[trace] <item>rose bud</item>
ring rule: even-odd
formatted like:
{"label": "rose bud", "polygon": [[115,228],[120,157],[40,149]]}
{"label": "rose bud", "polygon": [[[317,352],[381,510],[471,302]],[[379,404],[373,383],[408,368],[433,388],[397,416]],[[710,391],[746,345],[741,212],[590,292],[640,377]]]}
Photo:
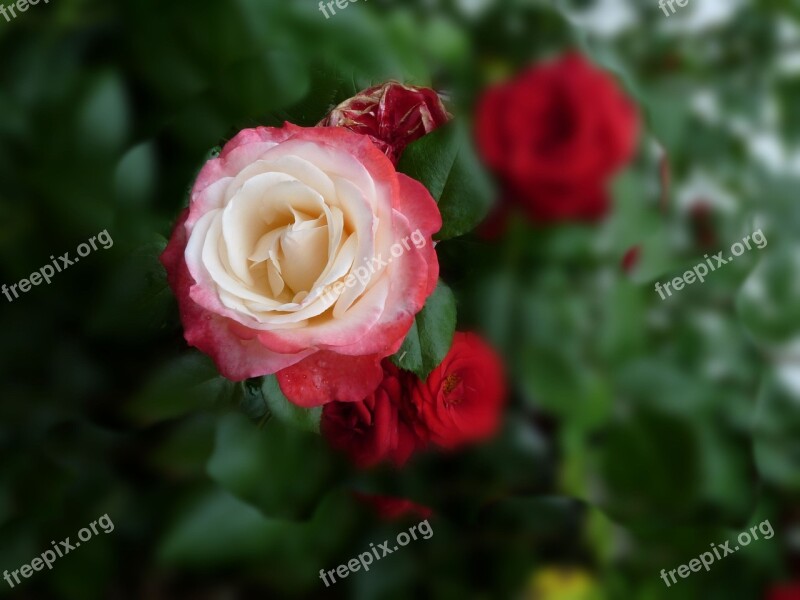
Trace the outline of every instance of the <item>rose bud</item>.
{"label": "rose bud", "polygon": [[370,507],[377,515],[380,519],[388,521],[393,521],[407,517],[414,517],[424,520],[429,519],[433,514],[433,510],[429,507],[421,505],[404,498],[399,498],[388,496],[368,494],[355,492],[354,496],[357,500]]}
{"label": "rose bud", "polygon": [[359,401],[371,393],[384,377],[379,361],[397,351],[421,308],[436,286],[439,268],[431,237],[442,225],[436,202],[419,182],[396,172],[389,160],[364,136],[339,128],[300,128],[287,123],[283,128],[244,129],[225,145],[220,155],[205,163],[192,189],[189,208],[181,215],[161,259],[178,302],[186,342],[212,357],[223,376],[235,381],[275,373],[286,397],[302,407],[317,406],[334,400]]}
{"label": "rose bud", "polygon": [[621,269],[627,274],[631,274],[639,261],[641,252],[641,245],[635,245],[628,249],[621,259]]}
{"label": "rose bud", "polygon": [[450,117],[437,93],[431,89],[405,85],[395,82],[389,82],[382,85],[369,88],[338,105],[319,124],[320,126],[343,127],[358,133],[369,135],[377,147],[388,156],[395,165],[407,145],[429,133],[448,121]]}
{"label": "rose bud", "polygon": [[594,67],[580,55],[573,53],[551,63],[534,66],[513,80],[489,89],[480,100],[477,108],[476,133],[478,148],[483,159],[505,186],[507,195],[524,208],[534,220],[545,221],[600,218],[607,212],[608,200],[605,188],[611,176],[631,158],[636,147],[638,132],[638,117],[636,107],[624,95],[610,76]]}
{"label": "rose bud", "polygon": [[429,376],[426,381],[416,380],[411,392],[411,400],[416,409],[417,418],[424,427],[431,441],[444,448],[450,448],[491,437],[497,430],[506,395],[502,364],[497,354],[476,335],[469,333],[456,332],[450,351],[443,361]]}
{"label": "rose bud", "polygon": [[360,468],[367,468],[386,460],[399,467],[407,461],[415,449],[425,442],[417,436],[406,408],[408,389],[411,375],[401,371],[387,359],[383,361],[383,378],[377,389],[359,402],[332,402],[324,406],[320,427],[323,435],[335,449],[342,451]]}

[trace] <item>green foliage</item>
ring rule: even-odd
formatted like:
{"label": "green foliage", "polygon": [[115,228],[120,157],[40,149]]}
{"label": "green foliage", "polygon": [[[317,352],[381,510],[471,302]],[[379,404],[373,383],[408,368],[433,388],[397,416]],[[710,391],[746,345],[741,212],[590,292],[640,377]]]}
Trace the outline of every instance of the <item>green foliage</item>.
{"label": "green foliage", "polygon": [[[783,2],[714,3],[720,19],[704,26],[698,1],[668,19],[654,3],[627,3],[619,14],[599,1],[357,1],[327,20],[312,0],[168,3],[151,0],[41,2],[8,23],[0,16],[0,269],[8,286],[106,228],[115,242],[11,303],[0,295],[0,373],[3,381],[0,423],[0,569],[14,570],[108,511],[116,527],[13,589],[0,585],[0,597],[101,599],[123,595],[181,600],[206,596],[373,599],[522,597],[536,575],[567,566],[580,572],[590,598],[722,600],[764,597],[774,582],[797,580],[792,532],[797,530],[800,460],[797,385],[799,179],[794,158],[800,120],[797,77],[792,63],[800,12]],[[434,87],[444,95],[454,122],[407,147],[399,169],[428,187],[443,215],[443,228],[436,237],[442,279],[392,361],[424,378],[446,356],[455,330],[476,330],[498,348],[507,367],[510,393],[502,430],[492,441],[448,453],[422,450],[402,469],[346,467],[318,433],[322,409],[303,410],[286,401],[273,375],[237,383],[222,378],[211,360],[187,346],[159,256],[201,164],[241,128],[290,122],[313,127],[336,103],[389,78]],[[611,215],[599,222],[542,224],[512,211],[498,237],[471,234],[502,194],[475,156],[472,114],[485,86],[574,47],[613,74],[640,109],[641,134],[635,158],[609,185]],[[318,576],[404,530],[406,520],[378,523],[353,491],[412,499],[433,508],[433,533],[327,589]],[[769,517],[777,533],[667,589],[658,575]],[[761,227],[770,241],[663,301],[653,287],[674,277]],[[633,246],[640,250],[628,271],[619,263]]]}
{"label": "green foliage", "polygon": [[441,280],[421,311],[416,316],[413,324],[398,352],[391,359],[399,367],[413,372],[424,380],[442,361],[451,347],[456,325],[456,306],[454,293]]}
{"label": "green foliage", "polygon": [[283,423],[310,432],[319,433],[322,407],[306,409],[297,406],[288,401],[279,387],[277,380],[274,376],[269,376],[264,379],[262,390],[265,401],[272,415]]}
{"label": "green foliage", "polygon": [[229,414],[219,420],[214,451],[208,462],[208,473],[211,478],[236,496],[259,509],[265,516],[284,518],[304,518],[311,514],[324,494],[336,480],[335,459],[327,445],[320,437],[271,419],[260,428],[241,414]]}
{"label": "green foliage", "polygon": [[208,410],[229,400],[233,392],[233,384],[220,376],[211,360],[198,352],[189,352],[160,367],[127,406],[126,411],[130,416],[144,423],[151,423],[171,418],[179,417],[198,410]]}
{"label": "green foliage", "polygon": [[404,151],[398,170],[423,183],[437,202],[442,215],[443,225],[435,238],[447,239],[468,233],[486,216],[493,198],[494,191],[488,177],[477,159],[468,135],[463,126],[451,123],[427,135],[413,143]]}

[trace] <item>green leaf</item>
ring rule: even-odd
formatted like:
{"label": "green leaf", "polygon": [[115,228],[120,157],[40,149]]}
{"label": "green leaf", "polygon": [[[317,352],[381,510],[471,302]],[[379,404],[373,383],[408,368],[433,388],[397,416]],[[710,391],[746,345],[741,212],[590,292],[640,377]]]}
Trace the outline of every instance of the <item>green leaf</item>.
{"label": "green leaf", "polygon": [[239,384],[237,388],[238,405],[243,412],[252,419],[258,421],[265,418],[275,416],[280,422],[304,431],[319,434],[322,411],[322,406],[309,409],[300,407],[290,402],[283,393],[274,374],[264,377],[253,378]]}
{"label": "green leaf", "polygon": [[784,490],[800,491],[800,417],[797,410],[800,399],[797,384],[797,366],[793,364],[786,364],[772,370],[766,375],[759,394],[757,415],[753,442],[755,460],[758,471],[763,479]]}
{"label": "green leaf", "polygon": [[[661,409],[640,404],[631,408],[604,431],[603,441],[598,445],[597,461],[604,486],[602,494],[595,490],[590,493],[594,501],[613,518],[640,524],[651,522],[656,515],[665,523],[685,521],[697,514],[701,504],[702,469],[698,428],[690,421]],[[658,473],[658,477],[647,477],[653,473]]]}
{"label": "green leaf", "polygon": [[738,293],[736,300],[737,312],[745,328],[757,342],[766,346],[779,346],[793,342],[800,331],[800,305],[797,301],[798,293],[797,281],[800,276],[800,247],[794,244],[775,244],[750,274]]}
{"label": "green leaf", "polygon": [[129,100],[126,93],[124,82],[118,73],[108,72],[95,78],[80,108],[76,138],[82,140],[81,148],[100,156],[120,151],[128,134],[129,126],[131,122]]}
{"label": "green leaf", "polygon": [[[93,313],[89,322],[92,332],[97,335],[117,340],[121,337],[138,339],[146,335],[160,334],[164,329],[166,323],[170,322],[175,303],[173,294],[169,286],[164,268],[158,259],[168,243],[161,235],[153,235],[151,239],[134,250],[121,259],[104,283],[97,309]],[[125,319],[120,319],[120,314],[127,315]]]}
{"label": "green leaf", "polygon": [[229,66],[220,77],[219,94],[232,110],[250,115],[260,115],[269,111],[285,108],[299,101],[307,94],[310,84],[309,68],[300,57],[284,51],[270,50],[257,57],[248,57]]}
{"label": "green leaf", "polygon": [[263,428],[259,428],[243,415],[234,413],[225,416],[218,424],[214,451],[207,465],[207,470],[211,478],[239,498],[261,510],[268,517],[305,518],[312,512],[336,475],[333,454],[321,437],[287,426],[275,419],[269,421]]}
{"label": "green leaf", "polygon": [[274,375],[265,377],[261,388],[266,405],[273,415],[281,422],[298,428],[302,430],[319,434],[320,429],[320,423],[322,412],[322,406],[308,409],[302,408],[290,402],[282,392]]}
{"label": "green leaf", "polygon": [[442,216],[443,226],[435,238],[447,239],[459,236],[475,228],[487,214],[494,196],[494,191],[489,178],[476,157],[468,133],[462,128],[452,123],[442,127],[411,144],[405,151],[398,166],[398,170],[423,183],[437,202]]}
{"label": "green leaf", "polygon": [[[231,564],[250,559],[262,554],[278,542],[281,535],[285,535],[286,525],[279,521],[267,519],[256,510],[222,490],[215,490],[196,501],[184,511],[163,540],[158,552],[160,562],[168,565],[199,566]],[[212,531],[216,532],[212,537],[208,534]]]}
{"label": "green leaf", "polygon": [[153,198],[156,184],[157,162],[157,151],[152,141],[140,144],[128,150],[119,162],[114,173],[114,186],[116,199],[119,204],[127,208],[138,209],[146,207],[148,202]]}
{"label": "green leaf", "polygon": [[158,548],[157,555],[159,564],[171,567],[211,568],[220,567],[252,568],[257,570],[260,579],[280,591],[279,597],[287,597],[301,590],[318,590],[320,585],[319,570],[321,565],[336,564],[342,557],[344,543],[353,537],[357,517],[356,506],[350,493],[343,490],[329,493],[309,521],[301,523],[264,517],[259,511],[218,487],[195,494],[181,506]]}
{"label": "green leaf", "polygon": [[126,408],[126,412],[134,418],[147,424],[177,417],[201,409],[208,409],[215,403],[229,398],[233,391],[233,384],[221,376],[209,358],[197,352],[191,352],[177,358],[155,373],[142,390]]}
{"label": "green leaf", "polygon": [[392,358],[394,364],[403,369],[413,372],[423,379],[427,378],[431,371],[440,364],[451,347],[456,325],[456,309],[455,298],[451,290],[440,279],[436,288],[416,318],[400,349]]}

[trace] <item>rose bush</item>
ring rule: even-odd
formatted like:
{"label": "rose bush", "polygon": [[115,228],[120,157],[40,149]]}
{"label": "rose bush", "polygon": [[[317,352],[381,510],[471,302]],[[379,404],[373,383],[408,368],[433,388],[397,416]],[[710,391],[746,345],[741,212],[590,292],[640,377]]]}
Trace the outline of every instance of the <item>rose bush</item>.
{"label": "rose bush", "polygon": [[567,219],[595,219],[605,214],[608,202],[605,186],[614,172],[627,162],[635,150],[638,132],[638,117],[635,105],[628,100],[612,78],[576,53],[571,53],[551,63],[534,66],[512,81],[494,87],[485,92],[478,105],[476,123],[477,142],[483,159],[505,185],[507,198],[521,204],[534,219],[544,221]]}
{"label": "rose bush", "polygon": [[395,82],[390,82],[364,90],[337,106],[318,124],[324,126],[345,127],[355,132],[369,135],[377,147],[383,152],[396,164],[407,145],[434,130],[449,120],[449,115],[437,93],[433,89],[410,86]]}
{"label": "rose bush", "polygon": [[[442,225],[435,201],[421,184],[397,171],[368,138],[342,128],[302,128],[287,124],[281,128],[262,127],[241,131],[201,170],[192,189],[189,208],[181,215],[162,258],[172,288],[177,297],[186,341],[212,357],[223,376],[235,381],[276,372],[283,391],[292,402],[308,408],[334,400],[361,401],[382,381],[381,359],[397,351],[414,319],[437,284],[439,268],[431,237]],[[418,230],[425,244],[409,244],[411,235]],[[398,257],[388,251],[398,244],[405,249]]]}

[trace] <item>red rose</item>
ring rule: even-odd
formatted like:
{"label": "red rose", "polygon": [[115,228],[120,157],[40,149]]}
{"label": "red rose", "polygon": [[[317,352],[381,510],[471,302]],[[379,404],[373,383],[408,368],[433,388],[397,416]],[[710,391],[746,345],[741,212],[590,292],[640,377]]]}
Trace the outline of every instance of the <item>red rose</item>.
{"label": "red rose", "polygon": [[426,506],[415,503],[407,499],[387,496],[368,494],[356,492],[354,494],[355,498],[373,509],[379,518],[390,521],[396,520],[408,516],[414,516],[424,520],[430,518],[433,514],[433,510]]}
{"label": "red rose", "polygon": [[367,137],[339,128],[302,128],[287,124],[281,128],[262,127],[240,131],[200,172],[192,190],[189,208],[183,213],[161,258],[178,301],[186,342],[212,357],[223,376],[235,381],[275,373],[285,395],[294,403],[308,407],[332,401],[358,401],[374,390],[383,377],[380,360],[396,352],[438,280],[438,262],[431,237],[441,226],[441,216],[431,194],[418,182],[399,173]]}
{"label": "red rose", "polygon": [[766,600],[800,600],[800,584],[785,584],[778,586],[772,587],[769,591],[766,597]]}
{"label": "red rose", "polygon": [[383,152],[396,164],[407,145],[437,128],[448,121],[449,116],[437,93],[431,89],[404,85],[396,82],[389,82],[382,85],[368,88],[334,108],[327,117],[320,122],[319,126],[344,127],[358,133],[369,135],[378,148]]}
{"label": "red rose", "polygon": [[484,439],[494,434],[498,427],[501,409],[505,399],[505,387],[502,366],[498,357],[479,337],[473,334],[456,332],[451,349],[443,361],[429,376],[425,382],[416,379],[411,394],[411,400],[415,407],[417,417],[429,436],[431,441],[445,448],[452,448],[464,443]]}
{"label": "red rose", "polygon": [[597,69],[577,53],[570,53],[555,62],[534,66],[512,81],[489,89],[478,103],[476,130],[479,151],[488,165],[504,183],[510,196],[521,203],[534,219],[546,221],[564,219],[595,219],[606,213],[608,203],[605,187],[610,177],[629,160],[635,149],[638,131],[638,112],[609,75]]}
{"label": "red rose", "polygon": [[411,375],[401,371],[387,359],[382,362],[384,376],[377,389],[363,400],[356,402],[334,402],[324,405],[320,431],[333,447],[346,453],[356,465],[362,468],[370,467],[386,459],[398,466],[402,466],[422,441],[413,427],[407,397]]}

